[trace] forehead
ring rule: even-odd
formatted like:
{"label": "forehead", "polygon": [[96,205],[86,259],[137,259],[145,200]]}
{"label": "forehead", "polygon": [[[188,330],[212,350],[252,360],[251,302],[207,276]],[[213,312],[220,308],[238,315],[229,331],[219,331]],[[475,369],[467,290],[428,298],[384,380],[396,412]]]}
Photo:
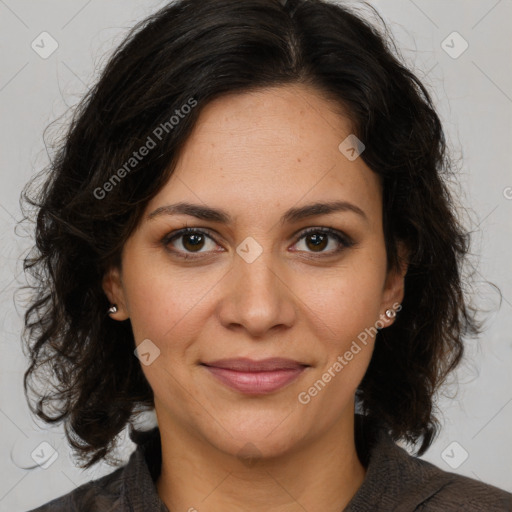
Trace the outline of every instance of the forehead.
{"label": "forehead", "polygon": [[285,209],[291,206],[320,201],[346,200],[356,204],[371,216],[379,215],[381,207],[381,189],[378,176],[368,168],[361,158],[350,160],[339,150],[339,145],[352,134],[352,122],[343,114],[339,105],[325,99],[315,89],[300,85],[287,85],[250,92],[226,95],[216,99],[204,107],[194,128],[183,148],[174,171],[167,184],[151,202],[149,208],[159,207],[166,202],[186,201],[220,207],[229,210],[235,220],[243,211],[266,212],[270,206]]}

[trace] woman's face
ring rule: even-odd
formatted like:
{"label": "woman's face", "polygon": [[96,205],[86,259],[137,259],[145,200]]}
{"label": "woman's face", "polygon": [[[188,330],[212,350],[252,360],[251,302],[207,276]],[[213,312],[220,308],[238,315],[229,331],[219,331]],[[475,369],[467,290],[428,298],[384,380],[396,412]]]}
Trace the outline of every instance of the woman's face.
{"label": "woman's face", "polygon": [[[350,150],[343,152],[338,147],[352,132],[348,120],[333,112],[331,104],[306,86],[283,86],[255,92],[225,96],[207,105],[186,144],[173,176],[149,204],[139,225],[124,247],[121,274],[115,268],[104,280],[104,290],[120,311],[112,317],[119,320],[130,318],[137,346],[145,341],[140,350],[142,369],[154,392],[159,427],[213,446],[225,453],[237,454],[249,441],[259,453],[277,455],[314,440],[353,415],[354,394],[368,366],[373,349],[374,327],[387,327],[391,322],[383,313],[403,299],[403,275],[387,274],[382,219],[382,190],[377,176]],[[260,374],[210,369],[204,364],[223,359],[246,358],[257,361],[276,357],[289,359],[303,367]],[[307,206],[337,202],[347,203],[327,214]],[[172,204],[194,204],[187,214],[171,210]],[[184,227],[195,228],[192,234],[177,236]]]}

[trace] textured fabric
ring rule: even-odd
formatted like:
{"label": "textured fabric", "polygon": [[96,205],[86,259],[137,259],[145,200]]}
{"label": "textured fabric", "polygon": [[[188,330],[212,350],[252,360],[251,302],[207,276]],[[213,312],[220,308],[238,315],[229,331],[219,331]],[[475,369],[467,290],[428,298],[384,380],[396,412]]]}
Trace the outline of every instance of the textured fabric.
{"label": "textured fabric", "polygon": [[[362,416],[356,414],[356,445],[361,462],[367,469],[365,480],[343,512],[512,512],[512,494],[487,484],[454,473],[446,472],[427,462],[412,456],[392,440],[386,432],[363,420]],[[99,479],[86,483],[69,493],[29,512],[170,512],[157,494],[155,482],[159,475],[161,466],[161,450],[159,429],[155,428],[131,438],[138,444],[126,465]]]}
{"label": "textured fabric", "polygon": [[84,484],[73,491],[61,497],[55,499],[42,506],[30,511],[31,512],[169,512],[166,506],[160,499],[156,490],[155,482],[159,475],[161,466],[161,455],[160,436],[158,427],[146,432],[139,432],[137,437],[133,440],[137,442],[137,448],[131,455],[126,465],[101,478]]}
{"label": "textured fabric", "polygon": [[390,511],[397,512],[512,512],[512,494],[498,488],[464,476],[442,470],[433,464],[413,456],[394,442],[387,433],[367,424],[363,424],[360,416],[356,414],[356,443],[361,461],[367,468],[365,480],[343,512],[367,512],[371,511],[386,512]]}

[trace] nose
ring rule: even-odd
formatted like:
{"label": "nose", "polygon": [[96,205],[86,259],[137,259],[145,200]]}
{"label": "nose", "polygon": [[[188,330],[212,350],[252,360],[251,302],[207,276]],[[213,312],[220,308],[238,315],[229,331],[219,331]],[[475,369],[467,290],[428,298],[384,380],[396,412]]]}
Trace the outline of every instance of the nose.
{"label": "nose", "polygon": [[225,286],[219,305],[218,315],[223,326],[229,329],[245,330],[251,337],[262,338],[271,330],[286,329],[292,326],[296,317],[296,299],[292,290],[291,276],[285,265],[281,265],[273,256],[270,250],[264,250],[254,261],[246,260],[237,253],[234,257],[233,265],[224,282]]}

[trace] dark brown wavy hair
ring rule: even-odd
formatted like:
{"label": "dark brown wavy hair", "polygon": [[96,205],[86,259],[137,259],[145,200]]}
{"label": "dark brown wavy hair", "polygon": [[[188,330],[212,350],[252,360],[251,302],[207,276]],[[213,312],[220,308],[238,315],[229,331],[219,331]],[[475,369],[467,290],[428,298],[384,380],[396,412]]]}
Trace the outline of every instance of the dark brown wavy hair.
{"label": "dark brown wavy hair", "polygon": [[[431,445],[440,424],[434,413],[435,392],[463,355],[463,336],[479,334],[482,326],[463,289],[470,279],[461,272],[469,254],[469,234],[463,228],[447,184],[454,174],[442,126],[426,88],[404,63],[383,20],[372,7],[363,3],[364,16],[352,8],[322,0],[181,0],[170,4],[136,25],[112,55],[97,82],[77,105],[65,134],[61,136],[43,173],[34,177],[22,191],[22,201],[35,209],[35,245],[24,261],[24,269],[31,279],[32,298],[24,316],[24,350],[31,362],[24,375],[24,387],[30,410],[47,423],[64,422],[66,437],[86,469],[102,459],[111,464],[117,435],[129,424],[134,435],[133,420],[138,413],[154,408],[153,393],[134,354],[135,343],[130,321],[112,321],[106,313],[110,304],[102,288],[102,277],[111,266],[119,266],[122,247],[135,228],[146,206],[170,178],[178,155],[205,105],[224,94],[289,84],[307,84],[326,98],[333,99],[349,114],[355,135],[367,146],[361,157],[383,182],[383,225],[389,270],[400,267],[396,242],[404,241],[410,252],[402,308],[393,325],[378,332],[373,357],[356,395],[363,412],[378,421],[396,439],[419,445],[419,456]],[[156,147],[118,180],[111,179],[160,126],[166,126]],[[29,385],[35,376],[47,383],[47,387]],[[184,113],[184,104],[196,105]],[[179,114],[179,122],[168,121]]]}

